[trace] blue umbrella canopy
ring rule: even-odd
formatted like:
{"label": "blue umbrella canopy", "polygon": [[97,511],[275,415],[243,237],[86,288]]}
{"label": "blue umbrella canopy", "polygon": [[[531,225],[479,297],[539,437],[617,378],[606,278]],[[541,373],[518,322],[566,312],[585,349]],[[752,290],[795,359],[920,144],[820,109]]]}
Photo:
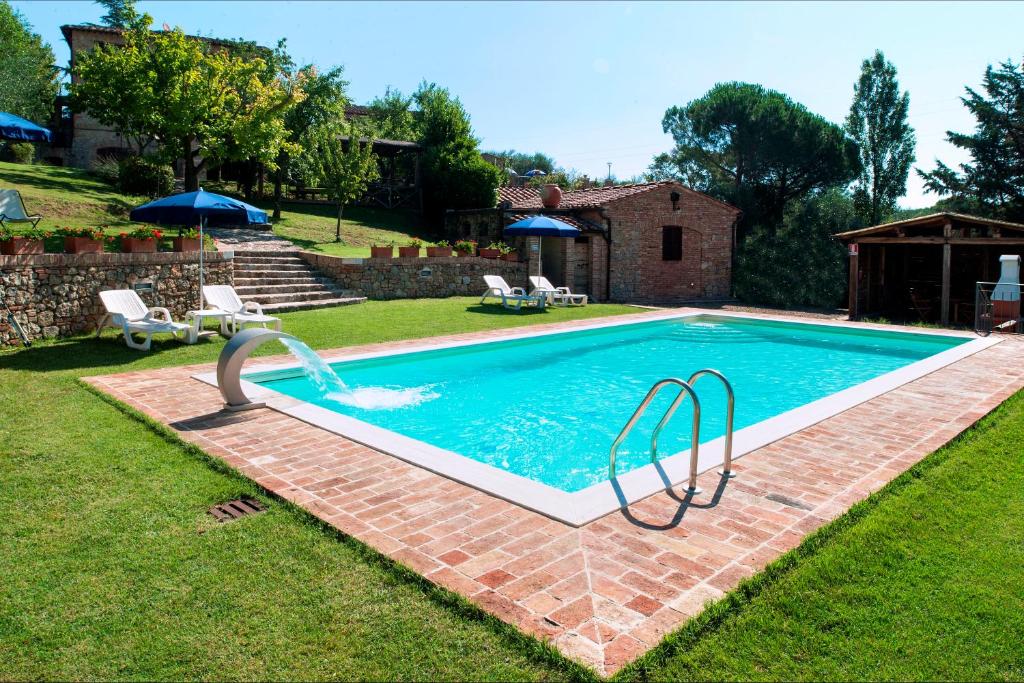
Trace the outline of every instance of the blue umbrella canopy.
{"label": "blue umbrella canopy", "polygon": [[548,174],[542,170],[538,169],[534,169],[526,172],[523,176],[527,177],[544,176]]}
{"label": "blue umbrella canopy", "polygon": [[131,221],[148,222],[167,225],[196,225],[204,218],[208,219],[207,223],[219,225],[240,225],[263,224],[268,222],[267,213],[242,201],[201,190],[168,196],[135,208],[130,213]]}
{"label": "blue umbrella canopy", "polygon": [[11,140],[35,142],[50,142],[52,133],[47,129],[37,125],[21,117],[8,113],[0,112],[0,138]]}
{"label": "blue umbrella canopy", "polygon": [[535,215],[511,224],[505,228],[504,234],[508,236],[529,236],[575,238],[580,235],[580,230],[564,222],[542,215]]}

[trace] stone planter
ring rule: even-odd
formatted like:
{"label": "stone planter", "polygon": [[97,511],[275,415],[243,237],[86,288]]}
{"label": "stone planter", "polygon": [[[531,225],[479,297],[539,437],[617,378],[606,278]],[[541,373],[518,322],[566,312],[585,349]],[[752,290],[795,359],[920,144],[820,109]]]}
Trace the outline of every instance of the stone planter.
{"label": "stone planter", "polygon": [[73,254],[94,253],[103,253],[103,243],[99,240],[83,237],[64,237],[64,252]]}
{"label": "stone planter", "polygon": [[201,246],[201,240],[198,238],[172,237],[173,251],[178,252],[195,252],[200,250]]}
{"label": "stone planter", "polygon": [[13,238],[0,242],[0,254],[7,255],[36,254],[40,254],[44,253],[44,241],[40,239],[13,237]]}
{"label": "stone planter", "polygon": [[419,258],[420,247],[405,246],[398,248],[399,253],[399,257],[404,258]]}
{"label": "stone planter", "polygon": [[127,237],[121,239],[121,253],[155,253],[157,250],[157,241],[155,238],[143,239]]}
{"label": "stone planter", "polygon": [[478,255],[483,258],[490,259],[496,259],[500,258],[501,254],[498,249],[490,248],[479,248]]}
{"label": "stone planter", "polygon": [[453,249],[450,247],[444,247],[432,246],[427,248],[427,257],[451,257],[453,253]]}
{"label": "stone planter", "polygon": [[501,259],[507,262],[519,262],[519,256],[518,252],[513,251],[502,255]]}
{"label": "stone planter", "polygon": [[393,256],[393,247],[385,247],[371,246],[371,258],[391,259]]}

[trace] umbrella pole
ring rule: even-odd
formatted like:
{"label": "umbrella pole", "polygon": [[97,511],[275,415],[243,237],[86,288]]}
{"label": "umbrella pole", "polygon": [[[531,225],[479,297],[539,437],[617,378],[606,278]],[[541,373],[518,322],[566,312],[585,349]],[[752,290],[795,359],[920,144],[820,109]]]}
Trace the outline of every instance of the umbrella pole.
{"label": "umbrella pole", "polygon": [[199,260],[199,310],[204,310],[203,288],[204,282],[204,231],[206,220],[206,216],[201,216],[199,234],[200,241]]}
{"label": "umbrella pole", "polygon": [[543,242],[543,237],[538,235],[538,242],[537,265],[537,275],[538,277],[542,275],[542,264]]}

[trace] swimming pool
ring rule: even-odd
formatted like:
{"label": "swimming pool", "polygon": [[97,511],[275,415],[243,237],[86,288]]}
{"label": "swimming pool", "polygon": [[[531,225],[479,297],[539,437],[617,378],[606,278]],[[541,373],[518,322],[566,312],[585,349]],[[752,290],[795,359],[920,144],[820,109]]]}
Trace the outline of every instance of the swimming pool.
{"label": "swimming pool", "polygon": [[[581,523],[684,478],[689,455],[691,402],[684,402],[659,439],[659,453],[669,454],[655,467],[650,464],[650,433],[677,391],[668,389],[658,396],[619,450],[616,482],[608,482],[609,446],[653,383],[666,377],[688,378],[696,370],[713,367],[727,376],[736,393],[735,457],[980,349],[977,339],[945,334],[895,332],[845,325],[810,324],[727,315],[685,314],[650,321],[597,324],[584,329],[542,334],[514,334],[501,340],[419,349],[371,357],[357,357],[330,364],[351,390],[348,395],[326,397],[297,367],[278,367],[244,374],[250,390],[278,399],[272,407],[570,523]],[[709,378],[696,384],[701,403],[701,471],[721,462],[726,396],[722,385]]]}

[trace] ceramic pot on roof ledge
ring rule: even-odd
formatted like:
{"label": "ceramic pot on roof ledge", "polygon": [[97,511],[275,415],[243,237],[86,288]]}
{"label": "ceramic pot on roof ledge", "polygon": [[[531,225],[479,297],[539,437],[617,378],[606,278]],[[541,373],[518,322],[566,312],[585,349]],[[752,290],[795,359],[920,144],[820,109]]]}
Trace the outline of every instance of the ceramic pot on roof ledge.
{"label": "ceramic pot on roof ledge", "polygon": [[544,184],[540,190],[540,195],[542,203],[545,208],[556,208],[559,206],[562,196],[562,192],[560,188],[557,184]]}

